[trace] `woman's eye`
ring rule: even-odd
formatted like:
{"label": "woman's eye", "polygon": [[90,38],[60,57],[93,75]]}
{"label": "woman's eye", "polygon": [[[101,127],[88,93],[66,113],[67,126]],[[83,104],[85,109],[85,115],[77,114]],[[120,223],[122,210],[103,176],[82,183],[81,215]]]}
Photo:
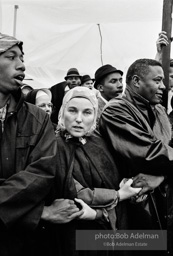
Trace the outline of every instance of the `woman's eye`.
{"label": "woman's eye", "polygon": [[89,115],[93,113],[90,111],[85,111],[84,114]]}
{"label": "woman's eye", "polygon": [[75,109],[69,109],[70,114],[71,113],[75,113],[76,112]]}

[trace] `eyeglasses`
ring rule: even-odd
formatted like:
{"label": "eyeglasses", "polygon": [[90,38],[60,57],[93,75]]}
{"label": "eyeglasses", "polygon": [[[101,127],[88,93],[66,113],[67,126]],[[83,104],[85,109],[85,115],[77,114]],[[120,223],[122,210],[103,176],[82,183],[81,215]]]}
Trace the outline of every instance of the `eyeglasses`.
{"label": "eyeglasses", "polygon": [[36,105],[41,108],[45,108],[46,106],[50,108],[54,107],[53,106],[53,104],[51,103],[45,104],[47,103],[43,103],[39,105]]}

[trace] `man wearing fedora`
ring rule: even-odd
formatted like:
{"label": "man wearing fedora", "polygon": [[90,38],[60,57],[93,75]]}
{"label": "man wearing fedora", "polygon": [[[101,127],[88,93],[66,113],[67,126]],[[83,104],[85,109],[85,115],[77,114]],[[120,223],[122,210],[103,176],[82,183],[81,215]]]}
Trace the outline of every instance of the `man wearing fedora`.
{"label": "man wearing fedora", "polygon": [[95,89],[99,90],[100,93],[98,97],[98,110],[97,123],[99,119],[103,109],[107,102],[111,99],[115,97],[119,97],[122,96],[123,88],[122,79],[123,73],[122,71],[117,69],[111,65],[107,64],[106,64],[97,69],[95,73],[95,81],[94,85]]}
{"label": "man wearing fedora", "polygon": [[94,87],[94,79],[92,79],[89,75],[86,75],[82,76],[81,82],[81,86],[84,86],[92,90]]}
{"label": "man wearing fedora", "polygon": [[77,86],[81,85],[81,76],[76,68],[70,68],[67,73],[67,74],[64,79],[65,79],[65,81],[58,83],[51,87],[50,89],[52,93],[52,102],[54,107],[53,112],[51,118],[52,122],[57,124],[58,120],[58,114],[61,107],[63,98],[66,92],[71,89]]}

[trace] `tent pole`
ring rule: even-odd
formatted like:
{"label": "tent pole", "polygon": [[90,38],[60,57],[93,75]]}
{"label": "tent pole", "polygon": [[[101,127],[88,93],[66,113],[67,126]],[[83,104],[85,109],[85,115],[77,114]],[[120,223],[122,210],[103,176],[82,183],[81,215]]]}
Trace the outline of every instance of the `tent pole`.
{"label": "tent pole", "polygon": [[14,18],[13,31],[13,36],[16,37],[16,31],[17,17],[17,9],[20,7],[18,5],[14,5]]}
{"label": "tent pole", "polygon": [[100,25],[101,24],[97,24],[98,26],[100,38],[100,51],[101,63],[103,67],[103,61],[102,48],[102,35]]}
{"label": "tent pole", "polygon": [[169,42],[169,45],[165,47],[164,45],[163,47],[162,64],[164,72],[165,80],[164,78],[164,83],[166,87],[165,94],[164,92],[163,99],[163,104],[166,109],[167,109],[168,100],[169,82],[169,74],[170,60],[171,42],[172,21],[172,12],[173,0],[163,0],[163,4],[162,23],[162,31],[166,31],[167,33],[168,38]]}

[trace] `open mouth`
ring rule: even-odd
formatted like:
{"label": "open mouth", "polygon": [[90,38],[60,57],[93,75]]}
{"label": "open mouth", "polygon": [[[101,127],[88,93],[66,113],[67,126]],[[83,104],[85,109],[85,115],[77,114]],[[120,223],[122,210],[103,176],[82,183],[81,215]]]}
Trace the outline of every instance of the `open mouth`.
{"label": "open mouth", "polygon": [[21,74],[14,77],[14,78],[16,82],[20,85],[24,85],[23,84],[22,82],[25,76],[24,74]]}
{"label": "open mouth", "polygon": [[162,96],[164,95],[160,94],[156,94],[158,98],[162,99]]}

